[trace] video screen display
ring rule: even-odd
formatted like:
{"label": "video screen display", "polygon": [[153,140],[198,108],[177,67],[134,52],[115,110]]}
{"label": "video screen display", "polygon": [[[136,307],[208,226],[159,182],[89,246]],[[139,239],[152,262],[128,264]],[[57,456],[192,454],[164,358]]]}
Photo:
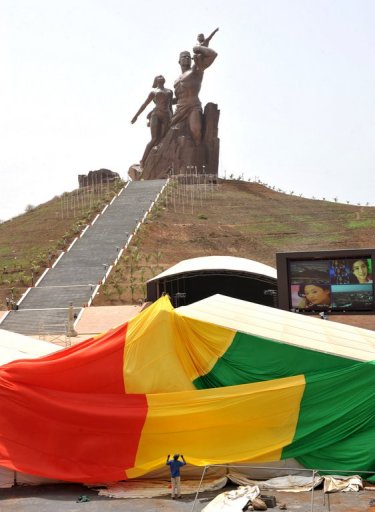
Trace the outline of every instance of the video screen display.
{"label": "video screen display", "polygon": [[289,260],[288,264],[290,308],[296,311],[366,311],[374,309],[373,264],[372,258],[362,256],[339,259],[304,260]]}

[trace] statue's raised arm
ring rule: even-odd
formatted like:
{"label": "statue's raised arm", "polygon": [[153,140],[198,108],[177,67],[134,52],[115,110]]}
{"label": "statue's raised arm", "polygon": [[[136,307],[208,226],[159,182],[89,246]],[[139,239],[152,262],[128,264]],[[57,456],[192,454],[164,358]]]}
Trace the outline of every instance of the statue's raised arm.
{"label": "statue's raised arm", "polygon": [[217,53],[211,48],[200,45],[196,45],[193,49],[193,54],[194,52],[193,58],[195,65],[199,70],[203,71],[209,67],[217,57]]}

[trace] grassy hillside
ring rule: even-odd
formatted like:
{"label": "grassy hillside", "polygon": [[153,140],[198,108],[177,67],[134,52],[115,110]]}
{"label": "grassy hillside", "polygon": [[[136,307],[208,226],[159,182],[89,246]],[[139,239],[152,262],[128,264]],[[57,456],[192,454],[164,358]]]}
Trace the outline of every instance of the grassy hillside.
{"label": "grassy hillside", "polygon": [[71,242],[103,208],[123,185],[123,182],[108,186],[77,190],[57,196],[48,202],[36,207],[29,206],[25,213],[0,224],[0,304],[4,307],[6,296],[16,301],[28,287],[33,285],[46,268],[52,265],[55,259],[68,247]]}
{"label": "grassy hillside", "polygon": [[320,200],[307,199],[273,191],[260,184],[236,181],[227,181],[211,186],[171,186],[138,234],[133,247],[119,264],[95,301],[96,305],[130,302],[145,296],[145,281],[159,272],[184,259],[207,255],[229,255],[249,258],[272,266],[276,265],[275,252],[298,250],[322,250],[363,247],[373,247],[375,242],[375,208],[356,206]]}
{"label": "grassy hillside", "polygon": [[[275,266],[275,252],[297,250],[314,250],[373,247],[375,243],[375,208],[308,199],[273,191],[260,184],[237,181],[222,181],[216,185],[193,185],[175,184],[170,186],[136,236],[134,242],[115,269],[95,300],[96,305],[129,303],[145,297],[145,284],[148,279],[162,270],[184,259],[207,255],[230,255],[244,257]],[[60,196],[0,225],[0,300],[4,305],[4,298],[12,293],[16,299],[69,244],[113,195],[117,189],[96,191],[78,191]]]}

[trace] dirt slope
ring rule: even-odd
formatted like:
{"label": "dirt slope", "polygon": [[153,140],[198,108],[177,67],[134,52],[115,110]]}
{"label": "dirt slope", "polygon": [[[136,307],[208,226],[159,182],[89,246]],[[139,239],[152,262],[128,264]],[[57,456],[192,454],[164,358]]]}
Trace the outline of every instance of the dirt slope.
{"label": "dirt slope", "polygon": [[208,255],[229,255],[249,258],[276,267],[276,252],[299,250],[320,250],[373,247],[375,242],[375,208],[342,204],[328,201],[307,199],[273,191],[260,184],[235,181],[225,181],[215,185],[172,185],[138,233],[133,250],[128,252],[113,273],[105,288],[95,301],[95,305],[133,302],[144,296],[145,282],[152,276],[184,259]]}

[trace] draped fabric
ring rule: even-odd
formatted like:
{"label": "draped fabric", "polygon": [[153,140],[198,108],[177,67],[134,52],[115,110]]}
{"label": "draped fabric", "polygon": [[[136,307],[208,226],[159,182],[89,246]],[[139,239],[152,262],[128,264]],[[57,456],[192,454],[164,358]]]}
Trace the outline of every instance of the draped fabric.
{"label": "draped fabric", "polygon": [[82,482],[115,481],[139,476],[164,465],[167,453],[183,453],[188,462],[200,466],[216,463],[247,462],[266,462],[295,457],[307,467],[322,469],[371,471],[375,469],[375,367],[373,361],[360,361],[319,350],[289,344],[252,333],[250,329],[239,331],[186,316],[172,307],[167,297],[162,298],[128,323],[73,347],[39,359],[14,361],[0,367],[0,465],[18,471],[50,478]]}

